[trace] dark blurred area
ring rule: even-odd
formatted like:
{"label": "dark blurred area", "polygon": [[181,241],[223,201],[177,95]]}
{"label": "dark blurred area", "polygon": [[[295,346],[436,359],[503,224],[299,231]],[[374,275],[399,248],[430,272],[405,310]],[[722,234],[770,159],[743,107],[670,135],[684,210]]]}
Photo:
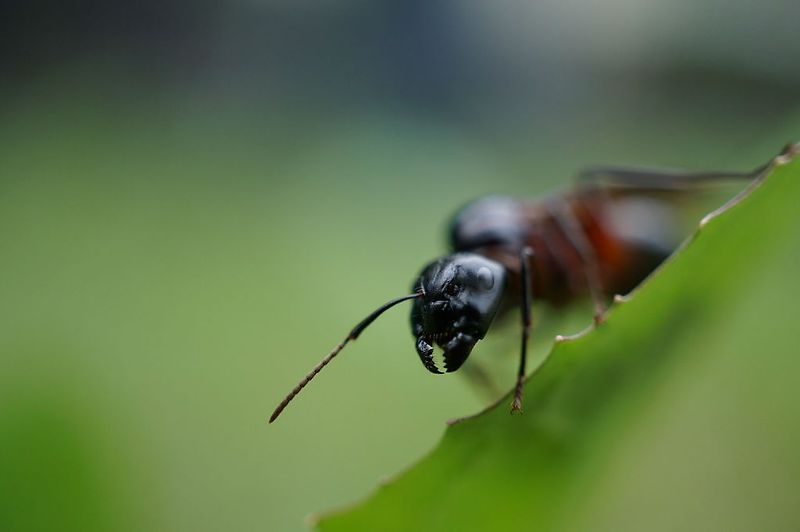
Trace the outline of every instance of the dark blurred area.
{"label": "dark blurred area", "polygon": [[[87,83],[107,97],[133,97],[145,87],[149,97],[182,98],[198,105],[247,107],[259,115],[280,117],[288,122],[307,121],[293,133],[301,136],[315,125],[355,114],[390,113],[465,129],[501,153],[527,151],[525,147],[543,138],[575,150],[578,146],[602,144],[603,124],[651,119],[649,144],[663,143],[658,130],[679,136],[681,128],[723,129],[740,145],[762,137],[798,105],[800,47],[791,26],[800,9],[794,1],[770,1],[755,6],[748,2],[704,1],[583,3],[578,1],[523,3],[502,0],[489,5],[479,2],[237,1],[220,4],[184,2],[5,2],[0,15],[5,101],[10,102],[54,77],[80,85]],[[667,123],[659,127],[658,116],[667,109]],[[731,121],[745,126],[730,132]]]}
{"label": "dark blurred area", "polygon": [[[753,3],[740,0],[479,2],[474,1],[246,0],[217,3],[136,1],[4,2],[0,5],[0,294],[0,530],[301,530],[304,514],[350,502],[430,449],[448,418],[477,412],[486,402],[458,378],[431,379],[416,360],[404,310],[380,321],[269,429],[264,419],[281,397],[367,309],[405,291],[418,268],[441,252],[446,219],[465,201],[492,192],[532,196],[568,183],[577,169],[592,163],[748,169],[767,161],[786,141],[800,138],[800,43],[796,29],[800,5],[792,0]],[[508,352],[497,373],[513,375],[515,337],[500,331],[490,349]],[[546,352],[549,336],[542,334],[535,349]]]}

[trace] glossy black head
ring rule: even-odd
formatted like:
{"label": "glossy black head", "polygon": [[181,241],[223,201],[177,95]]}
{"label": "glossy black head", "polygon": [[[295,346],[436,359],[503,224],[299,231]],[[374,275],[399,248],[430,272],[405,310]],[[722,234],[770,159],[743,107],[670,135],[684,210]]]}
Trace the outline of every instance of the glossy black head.
{"label": "glossy black head", "polygon": [[411,328],[416,340],[416,349],[425,367],[433,373],[442,373],[433,360],[434,342],[444,350],[444,371],[451,372],[457,370],[464,362],[477,342],[485,336],[499,308],[506,282],[505,270],[500,264],[479,255],[470,253],[457,253],[436,260],[425,267],[413,285],[413,290],[422,292],[423,296],[414,300],[411,315]]}

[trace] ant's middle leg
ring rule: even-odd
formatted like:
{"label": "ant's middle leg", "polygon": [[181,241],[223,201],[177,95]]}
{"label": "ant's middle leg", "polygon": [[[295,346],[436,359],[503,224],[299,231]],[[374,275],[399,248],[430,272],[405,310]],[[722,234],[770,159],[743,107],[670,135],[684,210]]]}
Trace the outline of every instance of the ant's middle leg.
{"label": "ant's middle leg", "polygon": [[572,247],[580,258],[580,268],[584,275],[587,286],[594,305],[594,320],[597,325],[603,322],[608,309],[602,283],[599,264],[595,251],[584,230],[572,211],[570,205],[564,201],[557,201],[550,204],[548,208],[554,219]]}

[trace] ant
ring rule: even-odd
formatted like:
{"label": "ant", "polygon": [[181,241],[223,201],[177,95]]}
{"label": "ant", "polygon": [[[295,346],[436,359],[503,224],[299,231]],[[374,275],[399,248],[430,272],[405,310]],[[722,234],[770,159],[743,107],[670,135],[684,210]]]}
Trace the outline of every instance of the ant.
{"label": "ant", "polygon": [[[517,306],[521,316],[521,340],[519,365],[510,412],[521,412],[526,369],[527,347],[532,322],[530,308],[534,298],[559,306],[587,296],[594,302],[594,324],[603,323],[611,295],[628,293],[658,267],[678,246],[681,238],[675,238],[675,194],[696,191],[701,187],[730,180],[745,179],[752,184],[725,206],[737,202],[763,180],[772,162],[748,172],[692,172],[614,167],[591,168],[578,174],[574,188],[558,196],[529,200],[503,196],[481,197],[458,210],[450,225],[449,239],[452,252],[425,265],[412,285],[412,293],[389,301],[368,315],[292,389],[273,412],[268,422],[272,423],[296,395],[352,340],[385,311],[404,301],[413,301],[410,318],[417,353],[425,368],[435,374],[454,372],[465,362],[477,342],[484,338],[495,318]],[[444,350],[442,367],[433,360],[434,344]],[[788,145],[780,155],[788,156],[800,153],[800,144]]]}

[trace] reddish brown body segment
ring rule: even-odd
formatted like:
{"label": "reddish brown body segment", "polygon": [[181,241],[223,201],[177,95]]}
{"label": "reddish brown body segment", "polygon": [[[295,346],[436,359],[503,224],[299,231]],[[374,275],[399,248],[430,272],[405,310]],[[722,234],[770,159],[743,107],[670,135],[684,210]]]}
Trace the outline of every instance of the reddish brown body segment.
{"label": "reddish brown body segment", "polygon": [[530,280],[534,298],[558,305],[590,295],[590,276],[594,276],[605,297],[629,292],[670,254],[679,241],[672,231],[674,224],[672,209],[668,202],[643,194],[614,194],[598,189],[585,189],[564,196],[530,200],[523,200],[507,197],[487,197],[472,202],[458,212],[451,227],[451,245],[454,251],[466,251],[476,253],[501,263],[508,272],[507,295],[515,302],[520,292],[520,270],[519,249],[527,247],[532,250]]}

